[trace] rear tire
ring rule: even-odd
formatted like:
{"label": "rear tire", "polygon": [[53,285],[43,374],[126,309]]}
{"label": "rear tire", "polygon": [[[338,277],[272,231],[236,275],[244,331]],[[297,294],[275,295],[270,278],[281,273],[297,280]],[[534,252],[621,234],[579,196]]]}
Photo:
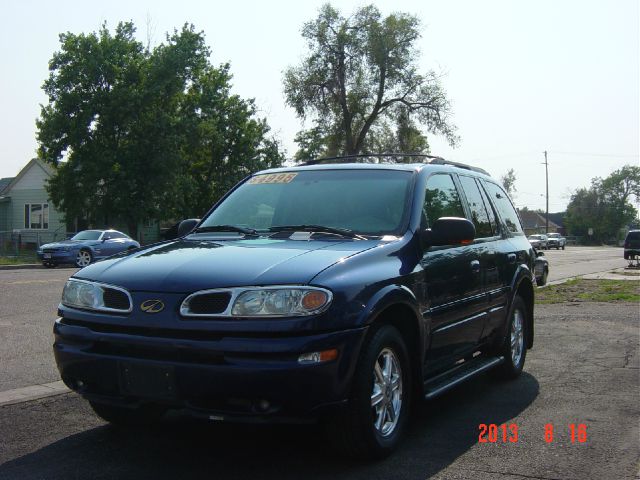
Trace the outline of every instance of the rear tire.
{"label": "rear tire", "polygon": [[498,352],[505,360],[501,365],[491,371],[492,375],[498,379],[509,380],[517,378],[521,373],[523,369],[525,361],[527,349],[527,308],[525,303],[521,297],[516,295],[511,308],[507,334],[504,342]]}
{"label": "rear tire", "polygon": [[153,424],[160,420],[165,410],[158,406],[151,406],[151,405],[133,408],[122,407],[89,401],[90,405],[97,416],[112,424],[120,426],[141,426]]}
{"label": "rear tire", "polygon": [[548,270],[546,269],[544,269],[542,275],[538,278],[536,279],[537,283],[538,286],[542,286],[546,285],[548,276]]}
{"label": "rear tire", "polygon": [[410,361],[404,341],[397,329],[389,325],[382,325],[370,338],[363,347],[352,382],[351,393],[346,408],[329,419],[327,430],[330,439],[340,451],[350,457],[369,459],[382,458],[390,454],[399,444],[407,424],[413,392]]}

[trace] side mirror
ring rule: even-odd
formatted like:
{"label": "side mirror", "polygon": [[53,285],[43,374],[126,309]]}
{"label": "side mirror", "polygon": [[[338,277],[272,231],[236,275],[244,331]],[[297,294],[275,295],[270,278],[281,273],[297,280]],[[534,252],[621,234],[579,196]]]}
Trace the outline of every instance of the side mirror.
{"label": "side mirror", "polygon": [[177,237],[181,237],[186,235],[191,232],[200,221],[200,219],[191,218],[193,219],[186,219],[180,222],[178,228]]}
{"label": "side mirror", "polygon": [[455,217],[441,217],[434,222],[431,228],[423,231],[421,237],[423,247],[435,246],[454,245],[469,244],[475,239],[475,227],[472,222],[465,218]]}

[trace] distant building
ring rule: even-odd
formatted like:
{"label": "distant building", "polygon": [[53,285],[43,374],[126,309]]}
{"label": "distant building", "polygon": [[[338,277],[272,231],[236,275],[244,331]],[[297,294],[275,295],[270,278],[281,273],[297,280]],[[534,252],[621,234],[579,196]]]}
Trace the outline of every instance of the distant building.
{"label": "distant building", "polygon": [[[33,159],[19,171],[16,177],[4,178],[0,179],[0,247],[9,243],[29,244],[33,246],[66,238],[69,234],[85,228],[114,228],[127,233],[126,228],[122,222],[115,222],[111,225],[89,225],[80,219],[76,220],[66,221],[62,212],[57,211],[51,202],[45,187],[47,181],[54,174],[54,170],[44,162],[38,159]],[[138,230],[139,236],[138,240],[142,243],[150,243],[158,240],[160,231],[158,222],[151,220],[139,223]]]}
{"label": "distant building", "polygon": [[45,187],[45,183],[53,174],[53,169],[38,159],[33,159],[20,171],[16,177],[0,179],[0,229],[1,241],[16,241],[19,236],[20,243],[36,243],[64,238],[66,233],[66,226],[62,214],[56,210],[49,200]]}
{"label": "distant building", "polygon": [[[531,210],[520,210],[519,213],[523,226],[524,231],[527,236],[533,234],[545,233],[546,225],[545,215]],[[556,223],[551,220],[551,215],[549,215],[548,230],[549,233],[556,232],[563,233],[562,228]]]}

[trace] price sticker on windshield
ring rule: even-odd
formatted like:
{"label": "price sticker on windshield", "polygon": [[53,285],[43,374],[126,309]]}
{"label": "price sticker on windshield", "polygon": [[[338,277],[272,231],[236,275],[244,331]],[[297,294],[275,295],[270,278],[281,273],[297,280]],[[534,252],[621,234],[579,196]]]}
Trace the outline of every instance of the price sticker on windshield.
{"label": "price sticker on windshield", "polygon": [[271,174],[259,175],[252,178],[247,182],[250,184],[269,184],[286,183],[290,183],[297,175],[297,173],[282,173],[280,174]]}

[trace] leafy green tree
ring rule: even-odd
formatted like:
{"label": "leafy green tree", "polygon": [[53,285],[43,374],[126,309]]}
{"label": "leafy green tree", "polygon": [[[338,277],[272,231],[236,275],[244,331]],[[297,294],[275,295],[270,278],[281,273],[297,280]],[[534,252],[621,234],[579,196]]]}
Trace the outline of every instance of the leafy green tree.
{"label": "leafy green tree", "polygon": [[184,129],[186,142],[184,143],[185,173],[181,190],[183,194],[178,201],[178,209],[182,217],[202,216],[214,202],[244,177],[258,170],[281,165],[284,160],[278,141],[268,136],[269,128],[265,120],[256,118],[256,109],[253,100],[244,100],[230,92],[231,78],[228,64],[217,69],[210,67],[190,86],[185,97],[183,108],[185,115]]}
{"label": "leafy green tree", "polygon": [[505,190],[512,199],[517,191],[515,185],[516,178],[514,168],[510,168],[505,174],[500,177],[500,180]]}
{"label": "leafy green tree", "polygon": [[133,236],[137,235],[137,224],[146,219],[160,220],[188,215],[202,215],[230,184],[249,172],[281,161],[282,157],[276,142],[266,136],[269,129],[265,121],[256,118],[253,103],[230,94],[229,66],[213,67],[209,60],[209,51],[202,33],[187,25],[167,37],[164,43],[150,51],[135,39],[135,26],[131,23],[120,23],[112,35],[105,25],[97,32],[86,34],[65,33],[60,36],[61,48],[50,61],[50,74],[43,87],[49,99],[37,121],[39,156],[56,167],[56,172],[47,187],[53,203],[69,218],[81,218],[96,226],[125,223]]}
{"label": "leafy green tree", "polygon": [[[594,243],[598,243],[615,239],[620,229],[631,222],[637,215],[637,211],[630,202],[632,195],[639,199],[640,187],[640,167],[628,165],[614,172],[605,179],[594,178],[590,187],[578,189],[572,196],[568,206],[565,222],[571,235],[583,236]],[[588,235],[589,229],[593,230],[593,235]]]}
{"label": "leafy green tree", "polygon": [[[419,38],[419,20],[414,16],[402,13],[395,13],[383,18],[378,9],[371,5],[359,9],[347,19],[327,3],[320,10],[318,17],[303,26],[302,35],[307,42],[309,52],[298,66],[288,68],[283,76],[286,101],[302,119],[311,119],[317,132],[323,132],[324,152],[330,155],[339,153],[356,154],[379,146],[380,141],[370,138],[382,133],[386,138],[383,143],[399,148],[426,151],[428,144],[416,124],[424,124],[430,133],[444,135],[453,146],[457,141],[455,127],[449,122],[450,106],[438,77],[432,70],[423,74],[418,71],[416,42]],[[298,138],[307,139],[306,133]]]}

